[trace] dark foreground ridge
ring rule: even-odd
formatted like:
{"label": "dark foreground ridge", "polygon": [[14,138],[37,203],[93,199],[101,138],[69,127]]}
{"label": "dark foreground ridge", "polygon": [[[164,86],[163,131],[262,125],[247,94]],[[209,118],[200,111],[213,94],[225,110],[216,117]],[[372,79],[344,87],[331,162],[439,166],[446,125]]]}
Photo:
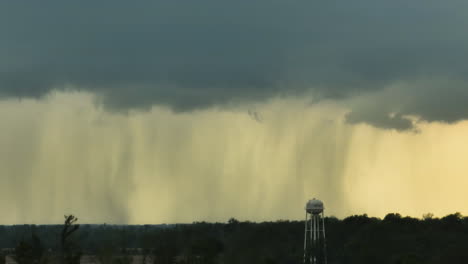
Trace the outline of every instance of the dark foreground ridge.
{"label": "dark foreground ridge", "polygon": [[[215,223],[197,222],[190,224],[156,225],[81,225],[63,241],[63,231],[67,225],[26,225],[0,226],[0,246],[3,250],[3,255],[8,255],[22,263],[76,263],[76,256],[92,255],[101,263],[130,263],[131,255],[138,255],[142,261],[146,259],[147,263],[198,263],[272,264],[276,263],[293,264],[302,264],[304,221],[281,221],[256,223],[239,221],[232,219],[225,223]],[[468,264],[468,218],[456,213],[440,218],[435,218],[430,214],[425,215],[422,219],[403,217],[398,214],[389,214],[383,219],[359,215],[351,216],[342,220],[332,217],[326,218],[328,264],[377,264],[396,263],[403,264],[431,263]],[[72,230],[77,224],[73,222],[66,230]]]}

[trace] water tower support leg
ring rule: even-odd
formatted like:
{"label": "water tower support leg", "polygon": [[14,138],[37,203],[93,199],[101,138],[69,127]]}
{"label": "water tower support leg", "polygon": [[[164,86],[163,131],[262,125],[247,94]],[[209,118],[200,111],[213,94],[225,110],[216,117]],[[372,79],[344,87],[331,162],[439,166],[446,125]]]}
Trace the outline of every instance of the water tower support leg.
{"label": "water tower support leg", "polygon": [[307,231],[308,219],[308,215],[306,211],[305,219],[305,223],[304,240],[304,261],[303,259],[304,264],[306,263],[306,258],[307,242]]}

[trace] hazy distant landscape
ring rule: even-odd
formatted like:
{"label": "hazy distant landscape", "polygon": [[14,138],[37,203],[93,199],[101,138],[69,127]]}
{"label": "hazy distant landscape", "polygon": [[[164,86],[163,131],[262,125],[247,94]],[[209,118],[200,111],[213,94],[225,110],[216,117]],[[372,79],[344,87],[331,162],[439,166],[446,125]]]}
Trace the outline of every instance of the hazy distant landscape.
{"label": "hazy distant landscape", "polygon": [[[72,236],[74,250],[86,256],[82,261],[98,261],[102,263],[127,263],[134,258],[136,262],[146,260],[152,263],[182,263],[213,264],[217,263],[236,264],[297,264],[303,262],[303,247],[304,221],[281,221],[256,223],[250,222],[240,222],[232,218],[228,223],[208,223],[204,222],[188,224],[160,225],[82,225]],[[328,264],[356,263],[363,264],[387,263],[392,264],[461,264],[468,263],[467,243],[468,239],[468,218],[459,214],[453,214],[440,218],[435,218],[430,214],[426,214],[423,219],[403,217],[398,214],[389,214],[382,219],[359,215],[351,216],[344,219],[326,217]],[[49,258],[60,251],[58,239],[63,226],[59,225],[16,225],[14,226],[0,226],[0,247],[9,249],[8,253],[13,259],[21,241],[26,242],[32,246],[25,264],[34,263],[35,258]],[[32,233],[40,239],[40,243],[31,238]]]}

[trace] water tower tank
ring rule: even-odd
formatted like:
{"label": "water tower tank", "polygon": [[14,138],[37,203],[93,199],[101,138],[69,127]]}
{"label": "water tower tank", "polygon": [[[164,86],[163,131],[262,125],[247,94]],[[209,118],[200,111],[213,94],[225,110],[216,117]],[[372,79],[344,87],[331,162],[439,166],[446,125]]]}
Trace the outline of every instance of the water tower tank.
{"label": "water tower tank", "polygon": [[314,199],[308,201],[305,208],[308,213],[313,214],[319,214],[323,212],[324,208],[323,202],[314,198]]}

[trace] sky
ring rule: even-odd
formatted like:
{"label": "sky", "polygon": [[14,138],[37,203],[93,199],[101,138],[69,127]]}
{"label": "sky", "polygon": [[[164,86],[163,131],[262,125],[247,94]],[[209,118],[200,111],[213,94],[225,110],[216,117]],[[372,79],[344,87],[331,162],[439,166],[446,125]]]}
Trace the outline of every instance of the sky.
{"label": "sky", "polygon": [[67,2],[55,0],[36,1],[6,0],[0,3],[0,208],[4,213],[0,224],[31,223],[60,223],[64,214],[74,213],[84,223],[151,224],[202,221],[226,221],[232,217],[242,220],[263,221],[304,218],[304,204],[314,196],[324,201],[326,215],[341,217],[363,213],[381,218],[391,212],[418,217],[430,212],[440,216],[456,212],[467,213],[468,155],[468,2],[463,0],[393,0],[318,1],[252,0],[225,1],[213,0],[178,0],[134,1],[112,0]]}

